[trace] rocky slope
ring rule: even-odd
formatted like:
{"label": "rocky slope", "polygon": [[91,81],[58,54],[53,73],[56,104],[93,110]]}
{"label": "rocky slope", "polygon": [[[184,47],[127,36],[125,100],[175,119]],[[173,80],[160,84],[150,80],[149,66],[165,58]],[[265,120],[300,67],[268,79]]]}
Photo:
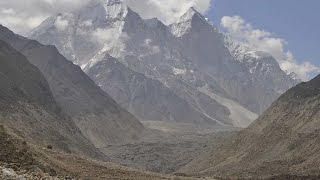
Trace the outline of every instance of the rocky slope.
{"label": "rocky slope", "polygon": [[144,128],[140,122],[133,116],[121,107],[108,95],[99,88],[80,68],[64,58],[57,50],[55,47],[42,45],[36,41],[30,40],[15,34],[6,28],[2,26],[0,28],[0,40],[3,40],[7,42],[28,58],[28,60],[40,70],[48,81],[51,90],[54,98],[60,107],[62,111],[72,118],[73,121],[81,131],[83,135],[89,139],[96,147],[104,147],[108,144],[122,143],[131,141],[138,138],[144,130]]}
{"label": "rocky slope", "polygon": [[48,84],[44,77],[36,67],[29,63],[25,57],[8,44],[0,40],[0,124],[4,125],[14,132],[31,142],[44,145],[50,145],[58,149],[68,152],[85,154],[90,156],[101,157],[99,151],[82,135],[80,131],[70,118],[63,113],[55,101]]}
{"label": "rocky slope", "polygon": [[[250,67],[236,60],[230,52],[222,34],[205,18],[193,8],[189,9],[176,23],[168,26],[156,19],[145,20],[119,0],[106,0],[105,2],[97,1],[92,1],[87,5],[73,12],[64,14],[58,14],[46,20],[32,32],[30,37],[46,44],[55,45],[60,52],[70,60],[82,67],[84,71],[88,72],[108,54],[115,58],[129,69],[127,73],[133,71],[144,75],[147,79],[136,81],[132,88],[138,87],[143,81],[152,79],[161,82],[166,88],[161,88],[162,94],[174,94],[185,102],[184,107],[193,109],[196,117],[199,112],[204,116],[219,124],[246,127],[262,112],[279,96],[279,91],[292,86],[291,78],[282,80],[283,88],[274,87],[273,83],[275,76],[269,76],[262,81],[254,74],[250,73]],[[117,76],[98,78],[91,76],[97,84],[105,84],[109,82],[118,81]],[[135,116],[142,117],[151,110],[139,106],[139,110],[132,111]],[[158,115],[156,109],[152,109],[151,120],[170,120],[170,118]],[[108,88],[108,92],[117,100],[121,95],[118,91],[112,92]],[[169,101],[163,109],[169,109],[177,101]],[[281,69],[276,68],[276,73],[285,74]],[[173,109],[171,113],[176,114],[180,113],[178,109]],[[141,99],[145,104],[151,99]],[[101,74],[95,69],[95,76]],[[150,94],[160,94],[151,90]],[[99,68],[102,74],[106,70]],[[183,121],[178,117],[174,121]],[[134,94],[128,99],[135,99]],[[122,89],[119,87],[112,90]],[[129,79],[134,79],[133,75]]]}
{"label": "rocky slope", "polygon": [[320,75],[309,82],[300,84],[289,90],[284,94],[265,112],[251,125],[247,128],[229,139],[218,148],[202,154],[192,162],[180,171],[198,174],[204,174],[214,176],[248,178],[264,178],[303,179],[307,178],[316,179],[320,176],[319,165],[319,158],[320,142],[319,144],[320,113],[319,109],[320,105]]}
{"label": "rocky slope", "polygon": [[[182,99],[172,92],[160,82],[146,77],[143,74],[135,72],[124,65],[114,58],[107,54],[105,58],[97,63],[91,68],[87,72],[90,77],[96,82],[100,82],[98,85],[109,94],[123,107],[133,114],[140,115],[136,117],[142,121],[155,120],[170,122],[193,123],[199,126],[212,125],[218,125],[219,121],[214,121],[191,107]],[[221,106],[217,106],[215,111],[219,112],[219,107],[222,115],[223,111],[227,112],[229,111]],[[221,122],[225,118],[229,118],[226,116],[224,117],[217,117]],[[209,104],[214,107],[215,104]]]}
{"label": "rocky slope", "polygon": [[152,140],[143,141],[139,143],[123,145],[119,146],[109,146],[101,150],[110,157],[110,161],[123,165],[153,172],[169,174],[174,173],[179,169],[184,166],[192,160],[194,155],[209,145],[207,144],[214,145],[218,144],[222,141],[236,132],[230,132],[224,131],[210,134],[206,134],[186,133],[176,134],[170,135],[169,131],[166,136],[156,138]]}
{"label": "rocky slope", "polygon": [[[197,178],[193,178],[183,177],[153,173],[128,168],[111,163],[103,162],[80,156],[70,154],[66,154],[58,151],[44,148],[40,146],[34,145],[19,138],[14,134],[7,132],[0,124],[0,179],[6,180],[25,179],[46,179],[50,180],[79,179],[112,179],[125,180],[129,179],[134,180],[151,180],[149,179],[158,180],[188,180],[199,179]],[[200,179],[213,179],[204,177]]]}

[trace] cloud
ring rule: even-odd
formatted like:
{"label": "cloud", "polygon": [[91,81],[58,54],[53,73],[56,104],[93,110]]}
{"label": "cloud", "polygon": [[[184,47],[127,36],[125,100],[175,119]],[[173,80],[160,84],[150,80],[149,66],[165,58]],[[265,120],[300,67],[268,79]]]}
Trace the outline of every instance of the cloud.
{"label": "cloud", "polygon": [[143,18],[147,19],[156,17],[166,24],[168,24],[172,23],[178,18],[182,16],[190,7],[194,7],[201,13],[205,13],[210,9],[211,3],[212,0],[124,0],[125,3],[131,8],[135,11],[139,13],[142,17]]}
{"label": "cloud", "polygon": [[31,30],[37,26],[44,20],[48,17],[61,12],[61,13],[68,12],[75,9],[80,7],[90,0],[0,0],[0,24],[1,24],[22,35],[25,35]]}
{"label": "cloud", "polygon": [[221,20],[221,26],[225,29],[227,34],[233,39],[239,43],[253,50],[264,51],[269,53],[274,56],[283,70],[289,73],[294,72],[297,76],[303,80],[308,80],[315,73],[320,73],[320,67],[317,66],[307,61],[302,62],[304,63],[299,63],[290,51],[286,49],[287,43],[284,39],[279,38],[275,36],[271,33],[267,31],[259,29],[255,29],[252,25],[239,16],[234,16],[232,17],[228,16],[224,16]]}
{"label": "cloud", "polygon": [[81,25],[81,26],[90,27],[93,25],[92,20],[86,20],[88,21],[84,21]]}
{"label": "cloud", "polygon": [[[25,35],[47,18],[55,14],[69,12],[82,6],[92,0],[0,0],[0,24],[5,26],[22,35]],[[178,17],[183,14],[186,10],[192,6],[196,7],[200,12],[204,13],[209,10],[211,0],[124,0],[129,6],[140,14],[145,18],[157,17],[161,20],[166,23],[171,23]],[[99,0],[104,2],[107,0]]]}
{"label": "cloud", "polygon": [[116,30],[112,29],[104,29],[98,28],[93,32],[92,36],[93,34],[93,38],[96,42],[97,41],[102,44],[106,43],[109,44],[114,40],[117,40],[117,38],[119,35]]}
{"label": "cloud", "polygon": [[67,27],[69,23],[68,20],[63,19],[61,16],[58,16],[54,24],[56,28],[60,31],[64,31]]}
{"label": "cloud", "polygon": [[115,44],[119,41],[125,40],[130,37],[125,33],[122,30],[124,24],[122,23],[124,22],[118,22],[116,23],[115,23],[113,28],[107,29],[98,28],[93,31],[91,35],[93,41],[96,42],[100,43],[102,45],[109,45],[111,48],[113,43],[114,44]]}
{"label": "cloud", "polygon": [[5,9],[1,9],[1,13],[4,14],[12,15],[16,14],[15,10],[11,8],[7,9],[3,8]]}

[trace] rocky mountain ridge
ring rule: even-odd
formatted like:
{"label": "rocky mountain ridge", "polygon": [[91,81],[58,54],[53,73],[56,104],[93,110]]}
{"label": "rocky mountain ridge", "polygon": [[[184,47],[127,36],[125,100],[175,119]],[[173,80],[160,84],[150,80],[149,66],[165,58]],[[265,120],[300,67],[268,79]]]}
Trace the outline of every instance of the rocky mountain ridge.
{"label": "rocky mountain ridge", "polygon": [[29,63],[27,59],[23,55],[8,44],[0,40],[0,79],[1,85],[0,92],[0,124],[3,125],[12,132],[29,141],[43,146],[50,145],[55,148],[65,152],[85,155],[93,157],[103,157],[101,153],[97,150],[89,140],[85,138],[69,116],[63,113],[60,107],[56,102],[50,89],[48,83],[40,71],[36,67]]}
{"label": "rocky mountain ridge", "polygon": [[98,87],[80,68],[64,58],[57,50],[54,46],[46,46],[41,44],[36,41],[25,38],[15,34],[6,28],[2,26],[0,28],[0,40],[5,41],[19,51],[28,58],[28,60],[40,70],[47,80],[55,100],[63,112],[69,116],[81,131],[83,135],[91,141],[97,148],[106,146],[110,144],[126,143],[138,139],[140,135],[144,132],[144,127],[135,117],[122,108],[107,94]]}
{"label": "rocky mountain ridge", "polygon": [[318,152],[320,147],[319,138],[319,130],[320,126],[319,122],[320,90],[320,75],[309,82],[302,83],[292,88],[285,93],[265,112],[253,123],[247,128],[243,130],[239,133],[228,139],[217,148],[213,150],[206,150],[180,171],[198,174],[203,174],[225,178],[229,177],[262,179],[266,178],[303,179],[317,179],[319,176],[319,163]]}

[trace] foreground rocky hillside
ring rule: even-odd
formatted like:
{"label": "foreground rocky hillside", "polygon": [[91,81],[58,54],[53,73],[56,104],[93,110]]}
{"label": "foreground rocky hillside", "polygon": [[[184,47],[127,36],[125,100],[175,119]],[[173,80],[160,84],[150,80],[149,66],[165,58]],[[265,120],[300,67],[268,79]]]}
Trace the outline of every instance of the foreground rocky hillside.
{"label": "foreground rocky hillside", "polygon": [[299,179],[318,179],[320,174],[319,167],[320,163],[319,159],[320,141],[319,131],[320,127],[320,75],[309,82],[302,83],[289,90],[284,94],[265,112],[251,125],[246,129],[235,135],[222,144],[218,149],[211,150],[207,149],[204,153],[201,154],[185,167],[180,170],[186,172],[190,174],[202,174],[213,176],[245,178],[260,178]]}
{"label": "foreground rocky hillside", "polygon": [[[136,170],[110,163],[102,162],[90,159],[82,156],[78,156],[70,154],[66,154],[55,150],[43,148],[43,147],[31,144],[12,134],[6,131],[2,125],[0,125],[0,179],[5,180],[36,179],[60,180],[71,179],[97,179],[140,180],[192,180],[198,178],[192,178],[169,175],[164,175]],[[200,179],[204,179],[210,180],[213,178],[206,178],[204,177]]]}
{"label": "foreground rocky hillside", "polygon": [[85,154],[89,156],[100,157],[101,153],[96,149],[90,141],[83,136],[81,132],[71,119],[62,112],[55,100],[48,84],[45,78],[37,68],[28,62],[26,58],[12,47],[3,41],[0,41],[0,124],[4,125],[12,131],[25,138],[31,142],[43,145],[50,145],[65,152]]}
{"label": "foreground rocky hillside", "polygon": [[132,115],[122,108],[107,94],[98,87],[80,68],[64,58],[57,50],[54,46],[46,46],[41,44],[36,41],[30,40],[15,34],[8,29],[0,25],[0,40],[5,41],[19,51],[28,58],[29,61],[39,69],[47,80],[55,100],[63,112],[69,116],[80,130],[84,136],[90,140],[96,147],[104,147],[109,144],[123,143],[138,139],[144,128],[140,122]]}

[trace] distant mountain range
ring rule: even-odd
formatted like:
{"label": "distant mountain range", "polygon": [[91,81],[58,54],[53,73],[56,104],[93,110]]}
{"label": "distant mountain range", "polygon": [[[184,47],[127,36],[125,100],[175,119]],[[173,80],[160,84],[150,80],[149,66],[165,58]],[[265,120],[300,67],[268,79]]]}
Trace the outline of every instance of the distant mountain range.
{"label": "distant mountain range", "polygon": [[141,120],[184,122],[207,126],[225,126],[246,127],[278,97],[289,88],[295,85],[300,81],[281,70],[278,64],[271,55],[261,52],[255,52],[250,50],[240,51],[241,47],[236,46],[209,21],[195,9],[191,8],[173,24],[167,25],[156,19],[143,19],[120,0],[109,0],[104,2],[98,1],[92,1],[85,6],[70,13],[58,14],[47,19],[41,25],[31,32],[30,38],[35,39],[47,45],[54,45],[65,57],[81,67],[100,87],[111,95],[119,104]]}

